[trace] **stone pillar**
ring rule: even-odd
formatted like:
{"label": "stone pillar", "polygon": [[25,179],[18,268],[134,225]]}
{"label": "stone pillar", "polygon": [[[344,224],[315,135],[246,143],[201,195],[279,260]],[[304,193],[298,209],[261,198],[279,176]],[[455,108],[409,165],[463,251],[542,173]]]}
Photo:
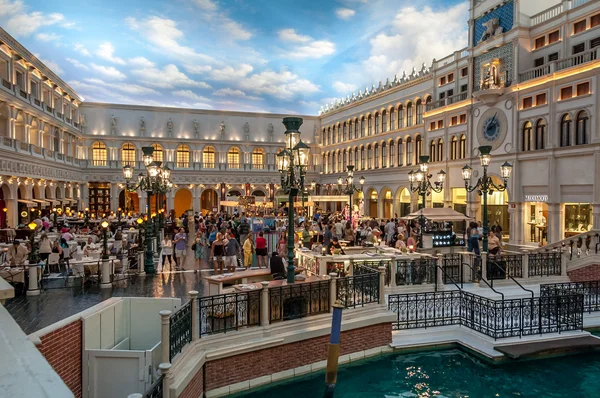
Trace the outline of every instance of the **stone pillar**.
{"label": "stone pillar", "polygon": [[436,261],[436,270],[435,274],[436,276],[436,280],[435,282],[437,286],[436,287],[436,292],[439,287],[440,286],[444,286],[443,277],[443,254],[440,253]]}
{"label": "stone pillar", "polygon": [[159,313],[161,317],[161,364],[170,362],[170,324],[169,319],[173,311],[167,310],[161,310]]}
{"label": "stone pillar", "polygon": [[189,292],[190,296],[191,303],[192,319],[192,341],[198,340],[200,335],[199,332],[199,318],[195,315],[198,314],[198,298],[199,292],[194,290]]}
{"label": "stone pillar", "polygon": [[547,224],[548,226],[547,231],[548,243],[557,242],[562,240],[564,224],[563,217],[564,219],[563,206],[559,203],[548,203],[548,217]]}
{"label": "stone pillar", "polygon": [[523,272],[522,278],[526,279],[529,278],[529,252],[525,252],[522,256],[522,274]]}
{"label": "stone pillar", "polygon": [[330,307],[331,309],[336,302],[337,298],[337,278],[338,274],[336,273],[331,273],[329,274],[330,278]]}
{"label": "stone pillar", "polygon": [[510,221],[509,230],[509,243],[514,244],[522,244],[525,242],[524,235],[524,220],[525,216],[524,211],[525,206],[521,203],[510,203],[509,206]]}
{"label": "stone pillar", "polygon": [[261,314],[261,326],[268,326],[270,322],[269,315],[269,283],[270,282],[266,281],[261,282],[262,287],[260,304]]}
{"label": "stone pillar", "polygon": [[[144,251],[140,249],[138,249],[138,276],[146,276],[144,265]],[[141,231],[138,233],[142,233]]]}
{"label": "stone pillar", "polygon": [[30,265],[29,268],[29,282],[28,289],[26,295],[29,296],[35,296],[40,295],[40,291],[38,283],[38,269],[37,265]]}
{"label": "stone pillar", "polygon": [[111,211],[116,213],[118,211],[119,205],[119,193],[120,189],[118,185],[115,183],[111,183],[111,188],[110,192],[111,198],[110,197],[111,203]]}
{"label": "stone pillar", "polygon": [[101,282],[100,286],[103,290],[104,289],[112,288],[112,284],[110,279],[111,273],[110,261],[107,259],[102,259],[101,264]]}
{"label": "stone pillar", "polygon": [[200,212],[201,210],[201,203],[200,198],[201,200],[201,189],[196,185],[192,191],[193,195],[193,208],[194,212]]}
{"label": "stone pillar", "polygon": [[594,204],[592,205],[593,223],[593,229],[596,230],[600,229],[600,204]]}
{"label": "stone pillar", "polygon": [[159,364],[159,368],[160,372],[164,375],[163,382],[163,393],[162,398],[169,398],[170,396],[170,386],[172,383],[172,376],[170,371],[171,365],[171,364],[167,362]]}
{"label": "stone pillar", "polygon": [[[487,279],[487,254],[486,252],[482,252],[481,255],[481,271],[482,279],[488,280]],[[477,269],[474,266],[475,270]]]}
{"label": "stone pillar", "polygon": [[384,288],[385,290],[385,275],[386,267],[384,266],[380,266],[379,268],[378,266],[379,274],[379,304],[386,304],[385,295]]}
{"label": "stone pillar", "polygon": [[[169,211],[172,209],[174,209],[174,197],[175,193],[172,191],[166,194],[167,206],[167,211]],[[181,216],[178,214],[176,214],[176,216]]]}
{"label": "stone pillar", "polygon": [[567,250],[565,250],[561,252],[561,276],[566,277],[567,275],[567,264],[569,260],[569,251]]}

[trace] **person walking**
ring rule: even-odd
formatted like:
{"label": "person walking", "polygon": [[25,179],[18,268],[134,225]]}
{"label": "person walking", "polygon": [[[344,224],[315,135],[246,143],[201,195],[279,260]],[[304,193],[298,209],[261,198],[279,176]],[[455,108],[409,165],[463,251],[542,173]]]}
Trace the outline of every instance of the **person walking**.
{"label": "person walking", "polygon": [[170,237],[170,234],[165,234],[165,236],[161,243],[162,249],[162,272],[166,271],[165,270],[165,264],[167,258],[169,261],[169,267],[172,272],[173,268],[173,243]]}
{"label": "person walking", "polygon": [[251,268],[253,261],[253,255],[255,251],[253,237],[251,233],[247,235],[246,240],[245,240],[243,245],[244,261],[244,265],[247,269]]}
{"label": "person walking", "polygon": [[205,234],[200,231],[195,233],[195,243],[194,241],[195,246],[194,250],[195,264],[195,274],[197,271],[197,269],[200,269],[202,265],[202,262],[205,258],[206,253],[206,249],[208,245],[208,242]]}
{"label": "person walking", "polygon": [[256,239],[256,251],[258,267],[262,268],[263,264],[267,269],[267,258],[268,254],[267,249],[267,242],[264,237],[264,233],[261,231]]}
{"label": "person walking", "polygon": [[176,263],[176,271],[184,270],[186,260],[187,250],[187,235],[182,226],[179,230],[178,234],[176,234],[174,239]]}
{"label": "person walking", "polygon": [[240,240],[240,241],[244,245],[250,231],[250,226],[246,218],[244,217],[243,217],[240,224],[237,229],[237,230]]}
{"label": "person walking", "polygon": [[237,259],[241,254],[241,247],[237,241],[234,236],[229,236],[227,242],[225,246],[225,255],[224,259],[225,263],[225,267],[227,268],[228,272],[235,272],[237,268]]}
{"label": "person walking", "polygon": [[47,233],[42,233],[40,238],[39,245],[39,249],[38,251],[40,259],[46,262],[49,256],[49,255],[52,251],[52,246],[51,242],[46,234]]}

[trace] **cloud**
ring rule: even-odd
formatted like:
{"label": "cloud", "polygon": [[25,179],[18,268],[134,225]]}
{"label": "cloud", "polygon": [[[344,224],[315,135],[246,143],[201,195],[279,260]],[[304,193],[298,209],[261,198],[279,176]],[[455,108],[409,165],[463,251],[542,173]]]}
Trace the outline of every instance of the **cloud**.
{"label": "cloud", "polygon": [[211,86],[204,82],[195,81],[191,79],[179,70],[175,64],[168,64],[163,69],[153,68],[146,68],[134,70],[131,72],[140,78],[140,81],[148,86],[162,88],[171,88],[181,86],[205,88],[211,88]]}
{"label": "cloud", "polygon": [[167,53],[186,60],[188,62],[196,62],[215,63],[215,59],[207,55],[196,52],[193,48],[180,44],[178,41],[184,38],[184,33],[177,28],[177,24],[174,20],[153,16],[145,20],[138,20],[134,18],[127,18],[126,22],[131,29],[140,32],[143,36],[146,39],[158,49]]}
{"label": "cloud", "polygon": [[85,48],[85,46],[79,43],[75,43],[73,47],[73,48],[81,54],[85,56],[91,56],[90,52]]}
{"label": "cloud", "polygon": [[[6,24],[6,29],[15,36],[28,36],[40,29],[42,27],[54,25],[61,23],[62,26],[65,20],[64,15],[57,13],[45,14],[41,12],[33,12],[27,13],[23,7],[21,10],[9,18]],[[10,9],[14,10],[15,6]]]}
{"label": "cloud", "polygon": [[213,69],[210,65],[198,65],[184,64],[184,68],[190,73],[195,74],[200,74],[204,73],[209,72]]}
{"label": "cloud", "polygon": [[139,95],[156,94],[160,94],[159,92],[153,89],[134,84],[118,83],[119,84],[108,83],[96,78],[88,78],[84,80],[89,83],[109,88],[113,90],[121,91],[128,94]]}
{"label": "cloud", "polygon": [[194,0],[194,3],[200,8],[206,11],[217,11],[218,8],[215,2],[211,0]]}
{"label": "cloud", "polygon": [[55,74],[60,75],[64,73],[64,71],[56,62],[49,60],[41,58],[40,57],[36,55],[41,62],[45,64],[48,68],[52,70]]}
{"label": "cloud", "polygon": [[173,91],[172,94],[176,96],[187,98],[196,101],[211,101],[207,98],[196,94],[190,90],[180,90],[176,91]]}
{"label": "cloud", "polygon": [[326,40],[315,40],[309,36],[299,34],[293,29],[283,29],[278,32],[279,39],[285,42],[298,44],[294,48],[290,49],[285,55],[291,58],[318,58],[335,53],[335,45],[333,42]]}
{"label": "cloud", "polygon": [[70,58],[66,58],[66,60],[76,67],[85,70],[89,70],[90,68],[82,63],[75,59]]}
{"label": "cloud", "polygon": [[338,18],[345,20],[347,20],[354,16],[356,12],[354,10],[346,8],[340,8],[336,10],[336,14]]}
{"label": "cloud", "polygon": [[115,79],[118,80],[122,80],[126,78],[126,75],[121,72],[115,68],[111,66],[104,66],[98,65],[94,63],[91,63],[90,66],[93,70],[109,78]]}
{"label": "cloud", "polygon": [[244,92],[240,90],[237,90],[229,88],[223,88],[213,92],[213,95],[217,96],[228,97],[234,97],[245,98],[253,100],[260,100],[261,98],[253,96],[249,96]]}
{"label": "cloud", "polygon": [[252,38],[252,33],[244,28],[241,24],[229,17],[226,12],[224,12],[214,0],[194,0],[194,2],[198,8],[202,10],[202,17],[213,27],[224,33],[224,38],[235,41],[239,40],[244,41]]}
{"label": "cloud", "polygon": [[197,103],[191,104],[187,102],[175,102],[174,104],[170,105],[166,105],[164,106],[177,107],[185,108],[200,109],[212,109],[213,107],[212,105],[204,103]]}
{"label": "cloud", "polygon": [[357,86],[353,84],[344,83],[339,81],[335,81],[332,86],[337,92],[344,93],[352,92],[357,89]]}
{"label": "cloud", "polygon": [[125,65],[125,61],[123,59],[114,56],[115,49],[113,45],[109,42],[102,42],[96,51],[96,55],[101,58],[120,65]]}
{"label": "cloud", "polygon": [[312,40],[311,37],[303,35],[298,34],[294,29],[283,29],[278,32],[278,36],[280,40],[286,41],[289,42],[302,43],[307,42]]}
{"label": "cloud", "polygon": [[128,64],[137,67],[147,68],[151,68],[155,66],[154,62],[151,61],[144,57],[139,56],[141,57],[136,57],[128,59]]}
{"label": "cloud", "polygon": [[39,40],[45,42],[57,41],[58,40],[62,37],[61,36],[55,33],[39,33],[34,37]]}
{"label": "cloud", "polygon": [[241,79],[246,77],[250,73],[255,69],[251,65],[247,64],[242,64],[236,69],[230,66],[220,69],[215,69],[210,71],[209,75],[213,80],[222,81],[233,81]]}

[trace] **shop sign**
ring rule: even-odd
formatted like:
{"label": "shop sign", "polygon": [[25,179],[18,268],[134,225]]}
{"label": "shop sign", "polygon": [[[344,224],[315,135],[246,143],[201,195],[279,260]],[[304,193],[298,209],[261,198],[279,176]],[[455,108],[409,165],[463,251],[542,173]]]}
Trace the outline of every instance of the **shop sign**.
{"label": "shop sign", "polygon": [[548,202],[548,195],[525,195],[525,202]]}

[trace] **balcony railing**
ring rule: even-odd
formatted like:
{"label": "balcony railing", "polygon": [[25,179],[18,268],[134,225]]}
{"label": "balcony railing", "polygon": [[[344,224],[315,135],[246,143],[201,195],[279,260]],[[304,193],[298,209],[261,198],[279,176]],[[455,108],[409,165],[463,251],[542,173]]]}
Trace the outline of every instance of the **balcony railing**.
{"label": "balcony railing", "polygon": [[240,169],[240,163],[228,163],[228,165],[227,165],[229,169]]}
{"label": "balcony railing", "polygon": [[204,162],[202,165],[203,168],[206,169],[213,169],[215,168],[215,164],[213,161],[212,163],[208,162]]}
{"label": "balcony railing", "polygon": [[63,118],[63,114],[59,112],[56,112],[56,116],[59,118]]}
{"label": "balcony railing", "polygon": [[467,92],[461,92],[463,93],[456,94],[447,98],[447,105],[448,105],[463,101],[467,99]]}
{"label": "balcony railing", "polygon": [[445,98],[426,104],[426,112],[427,112],[446,106],[466,100],[468,97],[468,92],[465,91],[461,93]]}
{"label": "balcony railing", "polygon": [[19,92],[20,96],[26,99],[28,98],[28,94],[27,92],[23,90],[19,90]]}
{"label": "balcony railing", "polygon": [[34,99],[34,104],[37,106],[41,106],[41,101],[39,99],[35,98]]}
{"label": "balcony railing", "polygon": [[548,75],[553,73],[594,61],[598,59],[597,48],[589,51],[581,53],[565,58],[551,62],[545,65],[528,70],[519,74],[519,82],[523,82]]}
{"label": "balcony railing", "polygon": [[71,124],[72,120],[71,118],[65,118],[65,121],[70,124]]}
{"label": "balcony railing", "polygon": [[188,168],[190,167],[190,163],[188,162],[176,162],[176,168]]}
{"label": "balcony railing", "polygon": [[45,110],[46,108],[46,111],[51,113],[53,112],[53,108],[51,106],[47,105],[46,104]]}
{"label": "balcony railing", "polygon": [[576,8],[589,2],[591,0],[569,0],[571,1],[563,2],[530,17],[530,25],[532,26],[540,24],[549,20],[561,14],[566,11]]}
{"label": "balcony railing", "polygon": [[92,166],[105,167],[107,166],[107,161],[105,160],[91,160]]}
{"label": "balcony railing", "polygon": [[10,90],[11,88],[12,90],[12,86],[11,83],[3,78],[1,78],[2,82],[2,85],[6,88]]}

